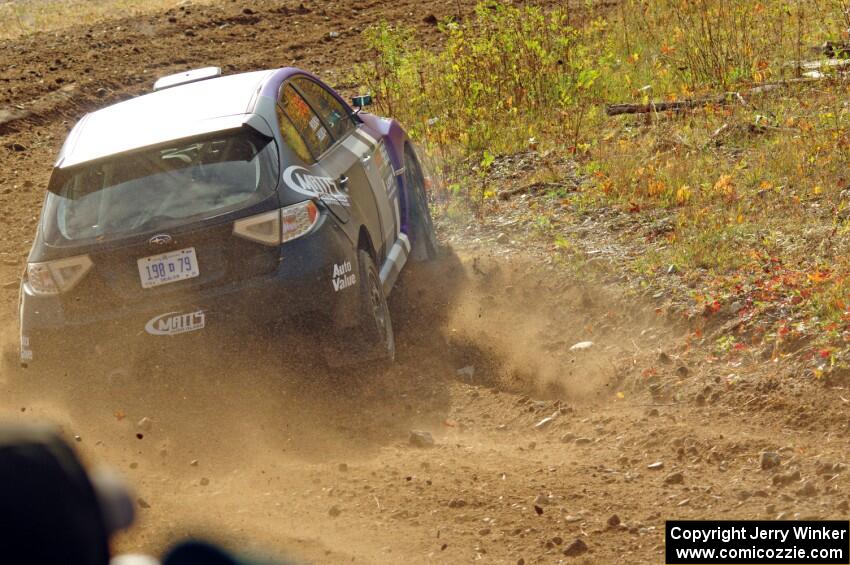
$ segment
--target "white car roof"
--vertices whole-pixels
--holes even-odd
[[[62,168],[170,141],[239,127],[250,120],[250,114],[264,80],[275,71],[258,71],[220,77],[168,88],[112,105],[87,115],[78,122],[67,139],[55,165]]]

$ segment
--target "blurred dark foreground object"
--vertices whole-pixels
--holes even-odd
[[[129,490],[117,474],[104,470],[88,474],[72,448],[55,429],[45,426],[0,425],[0,564],[21,565],[138,565],[158,565],[156,558],[140,555],[121,555],[110,560],[109,538],[115,533],[130,526],[134,519],[134,507]],[[190,541],[180,544],[168,552],[163,565],[286,565],[290,562],[263,560],[235,556],[204,542]]]
[[[198,541],[189,541],[180,544],[168,552],[163,561],[163,565],[292,565],[292,562],[276,561],[265,559],[259,559],[255,557],[235,556],[207,543]]]
[[[18,564],[107,565],[109,561],[109,536],[132,523],[134,515],[132,499],[120,479],[112,473],[104,472],[88,475],[71,447],[52,428],[39,426],[0,425],[0,562]]]

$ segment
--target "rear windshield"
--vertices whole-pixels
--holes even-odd
[[[278,169],[274,141],[257,134],[241,131],[237,133],[180,142],[73,168],[67,171],[58,169],[51,180],[46,207],[45,237],[51,242],[103,239],[170,228],[235,210],[262,199],[274,190],[277,182]]]

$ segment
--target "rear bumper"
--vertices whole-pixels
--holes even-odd
[[[330,325],[330,329],[341,330],[356,324],[359,309],[357,284],[341,287],[338,275],[346,264],[353,266],[351,272],[357,273],[357,249],[333,220],[327,218],[315,232],[280,247],[280,262],[272,273],[215,287],[141,301],[131,304],[97,305],[89,310],[77,303],[70,309],[63,306],[64,297],[34,295],[26,282],[22,285],[20,311],[21,362],[27,364],[50,360],[61,361],[71,356],[78,358],[106,354],[123,355],[135,350],[179,348],[184,351],[199,342],[218,338],[248,340],[253,337],[274,335],[277,323],[299,317]]]

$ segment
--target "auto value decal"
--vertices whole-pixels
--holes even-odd
[[[294,165],[289,167],[284,171],[283,178],[286,185],[293,190],[302,194],[312,197],[317,197],[321,199],[330,200],[344,206],[350,206],[349,196],[340,189],[335,180],[329,177],[319,176],[313,174],[307,169],[300,166]]]
[[[147,322],[145,329],[148,334],[155,335],[175,335],[198,330],[205,328],[205,313],[202,309],[191,313],[170,312],[156,316]]]
[[[352,266],[350,261],[346,261],[340,264],[334,264],[333,269],[332,282],[335,292],[348,288],[356,284],[356,274],[352,272]]]

